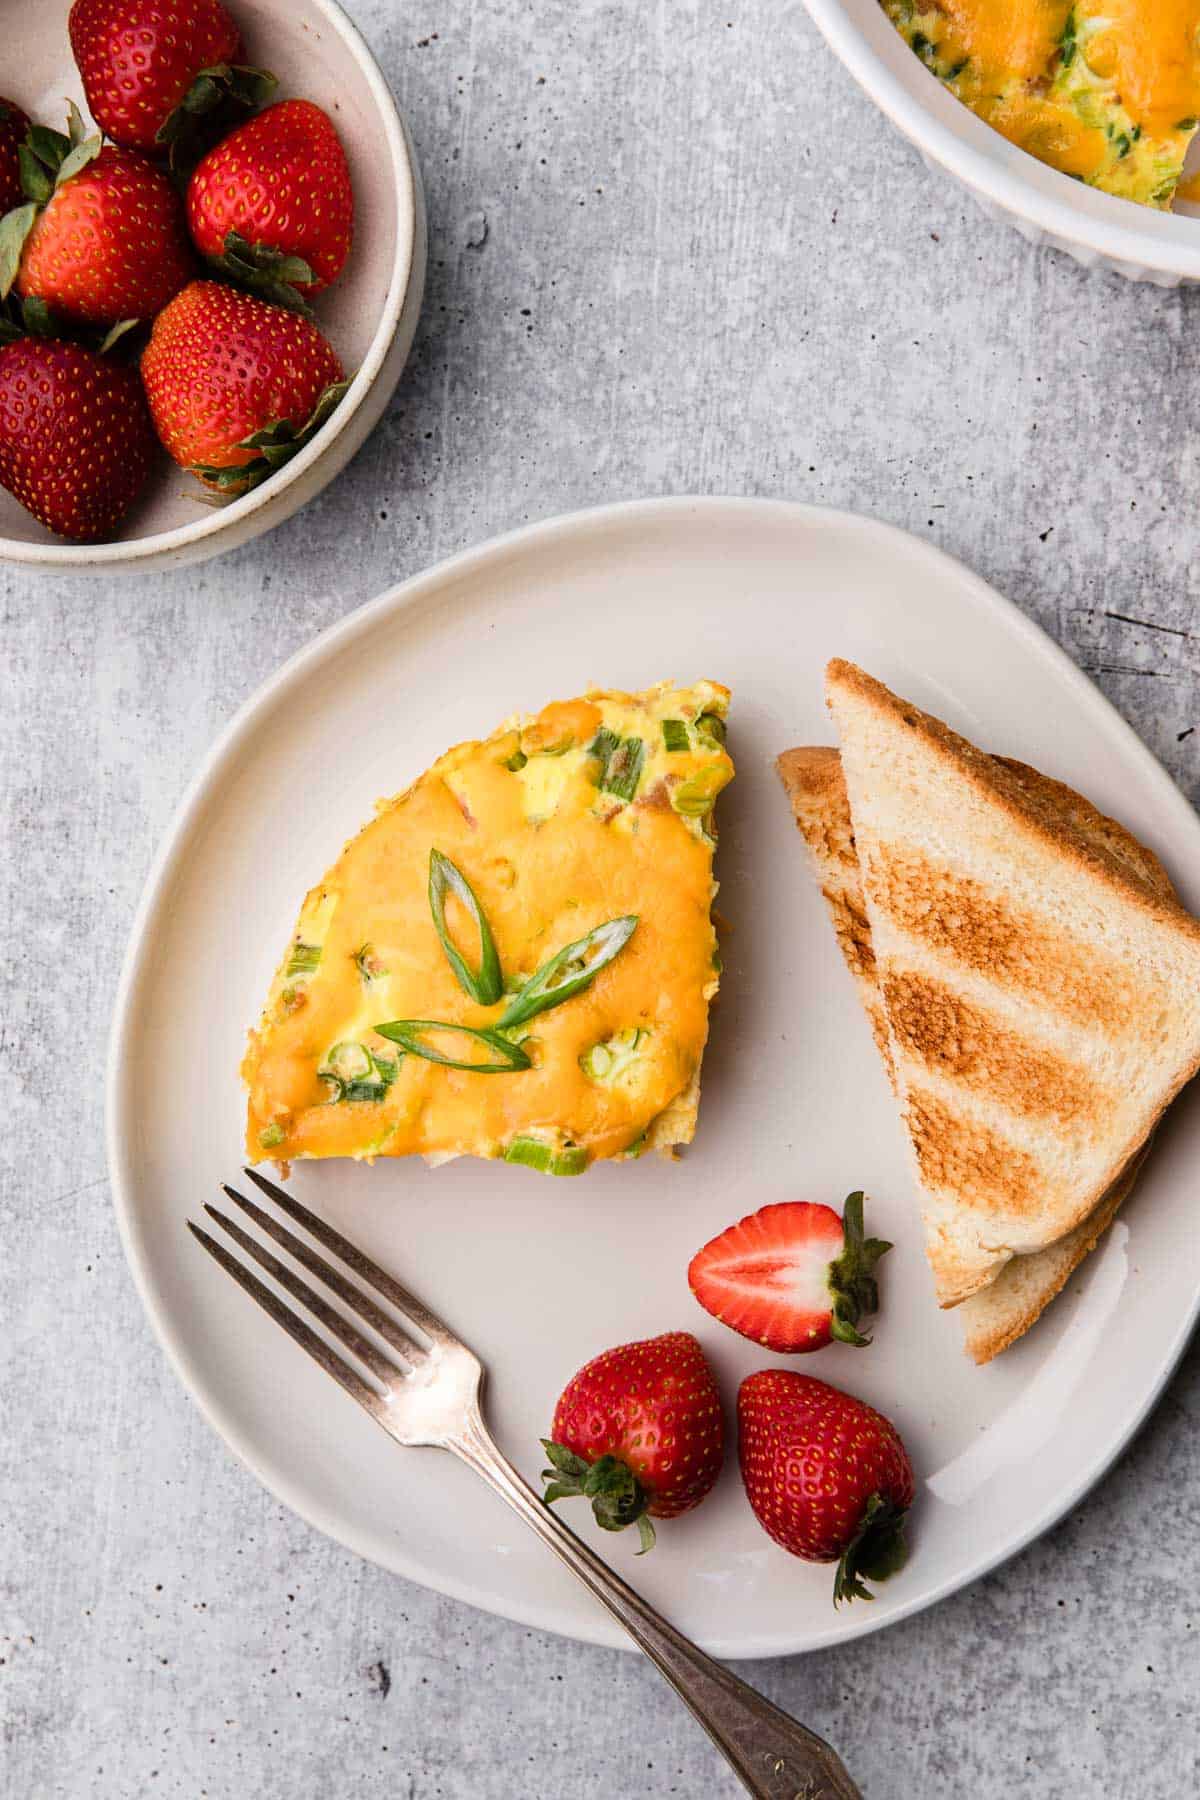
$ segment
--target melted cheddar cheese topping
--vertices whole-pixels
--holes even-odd
[[[435,1161],[463,1154],[521,1162],[556,1173],[576,1173],[596,1159],[638,1154],[647,1143],[666,1149],[692,1138],[710,1001],[718,985],[712,908],[713,803],[734,772],[723,742],[727,689],[706,681],[684,689],[663,683],[641,694],[595,691],[509,722],[490,738],[451,749],[405,792],[384,803],[306,900],[242,1066],[249,1095],[247,1142],[252,1159],[424,1154]],[[611,921],[631,915],[638,921],[628,941],[583,989],[506,1032],[529,1060],[530,1067],[483,1074],[432,1062],[376,1032],[381,1023],[418,1020],[494,1031],[510,1000],[556,953]],[[450,965],[430,909],[430,857],[435,849],[466,878],[494,938],[506,991],[493,1005],[471,998]],[[479,933],[466,907],[451,899],[444,917],[452,942],[471,967],[481,959]],[[445,1033],[426,1040],[459,1061],[492,1060],[477,1042]]]
[[[885,0],[884,9],[917,54],[956,96],[1009,140],[1047,164],[1099,189],[1157,208],[1171,206],[1200,111],[1200,0]]]

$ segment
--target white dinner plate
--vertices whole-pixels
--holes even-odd
[[[1104,1472],[1150,1409],[1186,1343],[1200,1288],[1194,1166],[1200,1113],[1193,1090],[1169,1117],[1138,1190],[1104,1243],[1030,1337],[982,1371],[965,1359],[955,1318],[934,1307],[896,1109],[771,764],[782,748],[831,739],[821,691],[825,659],[846,654],[991,749],[1016,755],[1079,787],[1160,852],[1189,904],[1200,907],[1200,821],[1158,764],[1101,695],[1039,629],[962,566],[897,530],[847,514],[761,501],[678,499],[607,508],[531,527],[446,563],[354,613],[289,661],[229,725],[182,805],[148,886],[123,974],[109,1064],[109,1155],[119,1221],[142,1300],[180,1376],[229,1445],[282,1500],[345,1545],[406,1576],[518,1621],[606,1644],[624,1642],[609,1620],[482,1483],[446,1454],[400,1450],[213,1266],[183,1228],[241,1163],[240,1055],[303,897],[383,796],[404,787],[446,746],[592,683],[639,688],[662,677],[715,677],[734,688],[729,738],[739,774],[720,804],[720,909],[732,925],[707,1057],[697,1140],[676,1165],[651,1157],[562,1181],[494,1162],[298,1165],[293,1189],[440,1310],[489,1366],[489,1414],[503,1448],[535,1482],[556,1396],[576,1367],[603,1348],[677,1327],[693,1329],[713,1360],[731,1410],[740,1377],[776,1359],[719,1326],[691,1300],[685,1276],[690,1255],[719,1228],[767,1202],[869,1192],[869,1227],[896,1243],[883,1268],[883,1307],[871,1349],[830,1348],[795,1365],[856,1391],[897,1421],[919,1475],[909,1566],[869,1603],[832,1608],[830,1569],[793,1560],[766,1539],[743,1498],[732,1440],[721,1485],[696,1513],[662,1527],[654,1553],[634,1563],[635,1534],[604,1538],[576,1504],[572,1520],[684,1630],[724,1657],[812,1650],[905,1617],[975,1578],[1049,1527]]]

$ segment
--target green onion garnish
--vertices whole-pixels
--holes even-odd
[[[284,1128],[276,1122],[264,1128],[259,1134],[258,1141],[261,1148],[268,1149],[276,1147],[284,1141],[286,1134]]]
[[[722,746],[726,743],[727,730],[725,722],[717,713],[707,712],[700,715],[695,722],[696,732],[718,746]]]
[[[580,1145],[565,1145],[559,1149],[534,1136],[520,1135],[512,1140],[505,1151],[505,1161],[530,1167],[555,1176],[573,1176],[585,1171],[590,1161],[589,1152]]]
[[[610,920],[561,950],[538,970],[510,1002],[497,1022],[497,1030],[506,1030],[564,1002],[588,987],[602,969],[613,961],[629,940],[638,924],[638,915],[626,915]]]
[[[685,723],[681,719],[669,718],[661,721],[662,734],[666,751],[670,753],[686,752],[689,748],[689,739]]]
[[[481,1005],[491,1005],[500,999],[503,990],[499,957],[491,931],[479,902],[466,878],[452,862],[436,849],[431,849],[429,868],[429,900],[435,926],[445,954],[460,985],[471,998]],[[473,919],[479,935],[480,955],[478,972],[472,970],[451,939],[445,920],[445,907],[447,890],[455,895]]]
[[[387,973],[386,969],[381,963],[371,943],[364,943],[354,955],[354,960],[363,981],[369,983],[378,977]]]
[[[623,801],[630,801],[635,794],[645,759],[645,744],[640,737],[622,739],[610,757],[600,787]]]
[[[317,969],[321,960],[322,948],[297,941],[292,947],[285,973],[289,976],[311,973]]]
[[[588,748],[587,755],[600,763],[600,769],[597,779],[598,785],[603,785],[609,761],[620,742],[618,735],[605,726],[601,726]]]
[[[398,1020],[373,1026],[374,1031],[411,1054],[447,1067],[481,1073],[522,1071],[532,1066],[530,1059],[520,1046],[499,1035],[497,1030],[479,1029],[437,1020]],[[467,1062],[447,1056],[423,1040],[425,1035],[432,1032],[447,1032],[463,1036],[483,1045],[495,1053],[494,1060],[482,1062]]]
[[[528,758],[519,747],[505,761],[504,767],[512,772],[518,772],[527,765]]]

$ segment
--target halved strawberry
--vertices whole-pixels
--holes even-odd
[[[874,1268],[891,1244],[864,1236],[862,1191],[847,1197],[842,1218],[824,1204],[789,1202],[769,1205],[726,1229],[697,1252],[688,1269],[689,1285],[700,1304],[717,1319],[749,1339],[781,1355],[821,1349],[833,1339],[862,1348],[872,1341],[856,1330],[861,1317],[879,1308]]]

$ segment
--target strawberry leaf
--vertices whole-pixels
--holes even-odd
[[[68,135],[70,143],[73,147],[83,142],[87,135],[86,126],[79,108],[73,100],[68,100]]]
[[[836,1607],[844,1600],[873,1599],[873,1594],[865,1585],[863,1577],[879,1583],[899,1571],[907,1559],[907,1547],[903,1533],[907,1511],[877,1492],[870,1496],[862,1513],[857,1530],[843,1552],[835,1574],[833,1599]]]
[[[590,1500],[595,1521],[603,1530],[620,1531],[637,1521],[641,1540],[640,1555],[652,1547],[655,1540],[653,1527],[646,1515],[650,1497],[629,1466],[611,1454],[605,1454],[590,1464],[566,1446],[549,1440],[542,1440],[543,1447],[554,1468],[543,1472],[543,1479],[548,1484],[542,1497],[547,1505],[564,1498],[581,1497]]]
[[[71,141],[69,137],[48,127],[32,124],[27,136],[27,146],[32,153],[52,174],[56,173],[71,148]]]
[[[864,1194],[859,1190],[846,1198],[843,1211],[843,1253],[830,1265],[828,1282],[833,1301],[830,1331],[835,1340],[857,1347],[866,1347],[872,1340],[858,1331],[857,1327],[863,1315],[877,1312],[879,1300],[874,1270],[879,1260],[892,1246],[887,1241],[864,1237]]]
[[[119,321],[112,326],[104,337],[98,347],[99,354],[106,354],[129,332],[137,328],[142,323],[139,319],[132,318]]]
[[[209,147],[229,132],[240,116],[269,100],[278,82],[268,71],[219,63],[198,72],[180,104],[168,115],[156,133],[156,142],[170,151],[171,169],[183,179]]]
[[[54,190],[54,175],[35,152],[29,143],[20,146],[18,150],[19,171],[22,189],[27,198],[36,205],[43,205],[52,197]]]
[[[239,441],[235,448],[257,451],[253,459],[239,466],[191,464],[190,471],[206,484],[222,494],[238,495],[258,486],[309,443],[326,422],[351,385],[349,379],[328,386],[318,399],[310,418],[298,429],[288,420],[275,421]]]
[[[30,336],[53,337],[59,335],[59,328],[47,304],[40,296],[30,295],[25,297],[22,303],[22,314],[25,331]]]
[[[60,186],[77,174],[98,155],[102,146],[102,140],[98,134],[73,145],[62,161],[57,173],[56,186]]]
[[[0,220],[0,299],[7,299],[18,271],[26,239],[33,225],[37,211],[37,206],[31,203],[13,209]]]
[[[212,269],[235,285],[311,320],[314,316],[310,307],[297,291],[297,285],[311,285],[316,278],[310,266],[302,259],[261,243],[252,244],[234,230],[226,234],[222,256],[208,260]]]

